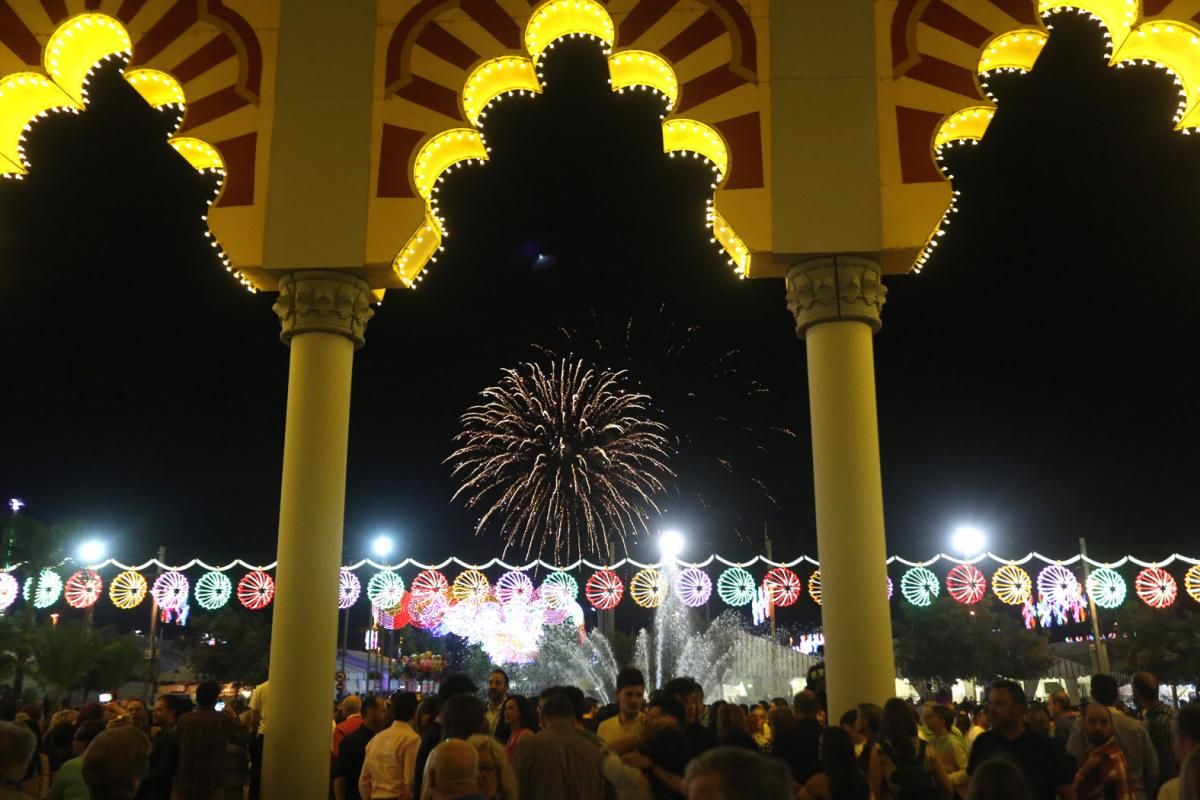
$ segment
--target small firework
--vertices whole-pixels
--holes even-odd
[[[509,546],[523,547],[527,555],[550,550],[556,559],[570,559],[573,553],[606,555],[609,543],[617,539],[625,549],[628,538],[647,531],[651,516],[660,513],[657,501],[675,475],[668,465],[671,455],[667,427],[656,418],[647,395],[626,389],[624,372],[593,368],[582,361],[562,359],[546,367],[531,363],[503,371],[500,383],[483,391],[484,404],[471,407],[462,417],[463,431],[454,439],[460,446],[447,460],[462,483],[454,495],[470,508],[486,509],[477,522],[476,533],[494,524]]]

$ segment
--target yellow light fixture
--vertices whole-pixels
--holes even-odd
[[[676,74],[667,61],[656,54],[641,50],[630,50],[611,54],[607,59],[613,91],[621,91],[628,88],[648,87],[664,95],[668,101],[668,109],[674,106],[678,98],[679,87]]]
[[[178,107],[182,109],[185,105],[185,97],[183,89],[177,80],[165,72],[153,69],[138,69],[125,72],[125,79],[142,97],[152,108]]]
[[[556,40],[569,36],[590,36],[601,40],[610,49],[615,39],[615,29],[612,19],[605,8],[595,0],[549,0],[534,10],[525,28],[524,39],[526,49],[536,63],[544,51],[553,45]]]
[[[474,125],[479,125],[480,117],[485,115],[486,107],[497,98],[510,93],[528,91],[532,94],[540,94],[542,90],[534,64],[530,59],[514,56],[505,56],[484,61],[472,71],[465,84],[462,100],[467,119]]]
[[[740,278],[749,277],[751,258],[751,253],[744,243],[720,213],[716,211],[715,206],[710,203],[708,213],[709,223],[713,233],[713,237],[728,256],[736,274]]]
[[[1113,46],[1118,46],[1123,42],[1138,19],[1140,8],[1139,0],[1071,0],[1067,3],[1062,0],[1039,0],[1038,9],[1042,16],[1071,11],[1088,15],[1103,25]]]
[[[32,121],[53,111],[77,110],[77,104],[50,80],[42,74],[28,72],[9,74],[0,80],[0,157],[0,173],[7,177],[18,177],[27,173],[29,165],[24,155],[23,141],[25,133],[30,129]]]
[[[169,144],[178,152],[198,171],[212,170],[224,174],[224,164],[219,152],[211,145],[201,140],[189,137],[175,137],[169,140]]]
[[[424,224],[414,232],[394,259],[392,265],[393,271],[405,288],[415,288],[421,278],[421,274],[426,264],[435,259],[436,253],[440,250],[443,237],[440,224],[432,212],[427,210]]]
[[[729,160],[727,147],[723,139],[716,130],[705,124],[694,120],[680,118],[665,121],[662,126],[663,134],[663,148],[665,153],[670,154],[691,152],[707,158],[716,169],[718,176],[718,183],[723,179],[727,171]]]
[[[961,141],[980,141],[996,112],[995,106],[979,105],[966,108],[947,116],[938,127],[934,141],[934,150],[939,150],[948,144]]]
[[[1156,21],[1139,24],[1117,49],[1112,58],[1112,63],[1120,67],[1133,62],[1150,62],[1170,73],[1179,89],[1180,98],[1174,119],[1177,129],[1184,130],[1200,127],[1200,33],[1200,29],[1181,22]]]
[[[1030,71],[1049,39],[1048,33],[1044,30],[1036,28],[1021,28],[994,37],[983,46],[978,64],[977,72],[982,75],[999,70],[1025,72]]]
[[[70,18],[57,28],[48,41],[43,56],[44,66],[48,75],[79,105],[86,104],[88,80],[93,69],[103,61],[116,57],[126,60],[131,56],[132,46],[129,34],[117,20],[100,13],[85,13]]]
[[[417,155],[414,166],[414,177],[418,194],[428,202],[432,199],[433,191],[437,181],[446,170],[461,162],[477,159],[483,161],[488,159],[487,149],[481,134],[473,128],[456,128],[444,131],[434,136],[423,145]]]

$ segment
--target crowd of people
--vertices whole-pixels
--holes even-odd
[[[603,707],[575,686],[551,686],[532,698],[512,693],[505,671],[494,669],[482,693],[466,674],[447,674],[435,696],[421,698],[410,692],[346,697],[336,706],[330,734],[330,796],[336,800],[730,800],[1054,800],[1200,800],[1200,702],[1174,709],[1161,702],[1155,676],[1140,672],[1132,679],[1133,707],[1122,705],[1117,681],[1109,675],[1093,675],[1089,700],[1079,709],[1060,691],[1043,706],[1029,703],[1020,684],[1002,679],[992,684],[982,707],[936,700],[919,705],[894,697],[881,707],[867,702],[828,717],[821,686],[753,705],[706,701],[699,683],[682,676],[649,693],[639,670],[626,667],[617,676],[615,702]],[[245,709],[238,696],[221,703],[219,684],[206,681],[191,696],[163,695],[149,711],[141,699],[56,712],[44,726],[41,706],[0,705],[0,800],[259,800],[262,740],[285,732],[269,732],[268,683],[257,688]]]

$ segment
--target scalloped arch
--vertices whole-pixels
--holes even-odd
[[[703,160],[713,171],[712,189],[716,190],[730,173],[731,150],[718,130],[695,119],[666,117],[678,99],[679,82],[669,62],[657,53],[636,49],[612,52],[617,29],[606,8],[596,0],[546,0],[533,9],[522,34],[526,54],[501,56],[478,63],[469,73],[458,98],[460,108],[472,127],[448,128],[426,139],[413,159],[411,174],[414,188],[426,204],[424,219],[392,259],[392,271],[404,287],[413,288],[422,280],[424,270],[442,248],[448,232],[438,210],[436,192],[447,171],[466,164],[487,162],[490,150],[479,127],[491,104],[513,94],[540,95],[543,89],[537,61],[561,39],[583,37],[599,42],[607,58],[612,91],[641,90],[656,93],[665,103],[662,127],[664,153],[672,157],[681,155]],[[717,209],[713,198],[708,199],[705,224],[712,232],[711,242],[724,253],[738,278],[746,278],[751,258],[750,250]],[[431,15],[454,0],[440,0],[419,6],[411,12]]]
[[[96,69],[111,60],[120,62],[123,78],[153,109],[176,111],[175,125],[167,141],[198,173],[215,175],[218,184],[207,204],[210,208],[219,196],[224,183],[225,164],[217,148],[199,138],[174,136],[184,118],[186,99],[181,83],[165,71],[153,69],[126,70],[133,53],[131,37],[120,20],[97,12],[87,12],[66,18],[49,37],[42,55],[46,73],[20,72],[0,78],[0,176],[19,179],[28,173],[30,166],[24,154],[24,139],[36,121],[58,111],[77,113],[87,108],[89,82]],[[229,272],[246,288],[254,292],[255,287],[246,276],[234,268],[209,230],[206,234]]]
[[[902,0],[892,24],[893,65],[897,78],[934,87],[935,96],[960,98],[932,124],[928,145],[942,181],[954,178],[941,169],[944,149],[963,144],[976,144],[982,140],[998,106],[988,88],[987,79],[998,72],[1030,72],[1048,40],[1052,26],[1046,22],[1059,13],[1078,13],[1096,22],[1106,40],[1108,65],[1121,69],[1129,64],[1152,64],[1165,71],[1179,88],[1179,103],[1174,116],[1175,129],[1185,134],[1200,130],[1200,9],[1192,19],[1147,18],[1143,0],[1013,0],[994,4],[1003,7],[1012,24],[990,32],[986,23],[995,21],[997,14],[978,13],[977,18],[955,10],[952,17],[940,3],[923,0]],[[936,44],[923,49],[919,34],[925,27],[974,45],[977,56],[970,72],[933,54]],[[944,211],[916,258],[913,269],[918,272],[929,260],[956,206],[953,188]],[[909,164],[909,173],[924,174],[919,165]]]

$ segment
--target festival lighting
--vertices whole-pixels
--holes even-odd
[[[416,597],[422,597],[437,594],[445,594],[449,588],[449,582],[443,574],[435,569],[426,569],[421,572],[413,579],[410,591]]]
[[[660,534],[659,541],[659,547],[660,553],[663,559],[668,562],[672,562],[676,560],[683,551],[685,544],[683,536],[678,530],[672,529],[667,529]]]
[[[914,606],[930,606],[940,593],[940,584],[936,575],[931,571],[923,567],[912,567],[901,576],[901,592],[907,601]]]
[[[624,593],[623,583],[617,574],[609,570],[601,570],[594,573],[585,584],[585,595],[590,604],[597,610],[610,610],[618,605]]]
[[[1186,593],[1196,602],[1200,602],[1200,565],[1194,565],[1187,570],[1184,580]]]
[[[1177,594],[1177,584],[1173,576],[1163,569],[1156,567],[1148,567],[1139,572],[1135,580],[1135,591],[1139,598],[1145,603],[1153,608],[1160,609],[1171,606],[1175,601]]]
[[[1053,564],[1042,569],[1039,573],[1037,580],[1037,590],[1040,596],[1050,603],[1061,605],[1068,605],[1082,595],[1082,590],[1074,574],[1064,566],[1057,564]]]
[[[982,572],[971,564],[961,563],[952,568],[947,575],[946,582],[947,591],[954,600],[963,604],[970,605],[980,602],[986,593],[987,585],[986,579]]]
[[[396,573],[390,570],[382,570],[373,575],[368,582],[366,592],[368,598],[373,605],[386,609],[392,609],[398,606],[404,598],[405,584],[402,578]]]
[[[72,574],[66,582],[64,589],[64,597],[69,606],[79,609],[91,607],[102,595],[103,581],[98,573],[90,569],[81,569]]]
[[[35,608],[44,609],[54,604],[60,597],[63,587],[63,582],[60,576],[51,569],[47,568],[41,571],[41,575],[36,594],[32,601]],[[24,583],[23,598],[28,602],[33,591],[33,576],[29,576]]]
[[[738,567],[732,567],[723,571],[718,578],[717,585],[718,596],[729,606],[738,607],[745,606],[753,601],[757,588],[753,575],[745,569]]]
[[[803,585],[796,573],[785,567],[776,567],[768,572],[764,579],[763,584],[768,591],[772,603],[779,607],[788,607],[795,603],[803,592]]]
[[[1126,597],[1127,589],[1126,581],[1119,573],[1110,568],[1104,567],[1091,571],[1087,581],[1087,591],[1097,606],[1107,609],[1114,609],[1120,606]]]
[[[361,593],[361,583],[356,575],[348,569],[340,569],[339,574],[338,607],[341,611],[350,608],[358,599]]]
[[[393,552],[395,545],[394,538],[387,534],[379,534],[372,539],[371,546],[371,550],[374,555],[379,558],[386,558]]]
[[[1016,606],[1022,605],[1030,600],[1032,596],[1032,581],[1027,572],[1014,564],[1005,564],[994,573],[992,579],[992,588],[998,599],[1005,604]]]
[[[822,591],[821,572],[819,568],[810,575],[808,582],[808,591],[810,596],[818,605],[822,605]]]
[[[986,537],[981,528],[971,525],[960,525],[953,530],[952,537],[952,543],[955,550],[966,557],[972,557],[984,551],[986,544]]]
[[[268,606],[274,597],[275,589],[275,584],[271,576],[260,570],[253,570],[242,577],[237,586],[237,596],[240,603],[249,610],[260,610]]]
[[[124,610],[129,610],[138,606],[145,597],[148,591],[148,585],[146,580],[139,572],[132,570],[125,570],[117,575],[109,585],[109,597],[115,607]]]
[[[197,604],[203,609],[209,611],[215,611],[225,606],[232,595],[233,589],[231,580],[224,573],[217,571],[210,571],[203,574],[197,581],[193,590],[193,594]]]
[[[669,592],[669,583],[665,575],[657,569],[651,568],[646,568],[637,572],[631,580],[629,586],[630,596],[637,605],[644,608],[656,608],[664,602]]]
[[[505,573],[496,581],[494,594],[501,604],[506,604],[515,600],[529,602],[533,599],[535,591],[532,581],[526,573],[518,570],[512,570]]]
[[[0,612],[10,607],[15,600],[20,590],[19,584],[15,578],[11,573],[4,572],[0,572]]]
[[[675,593],[680,602],[687,607],[699,607],[708,602],[712,592],[712,581],[703,570],[693,567],[683,570],[676,579],[675,588]]]
[[[179,610],[186,604],[190,591],[189,581],[180,571],[168,571],[157,577],[151,590],[151,594],[160,608],[167,610]]]
[[[468,603],[479,604],[487,600],[491,589],[489,581],[485,574],[478,570],[470,569],[462,572],[456,577],[451,587],[451,597],[460,603]]]

